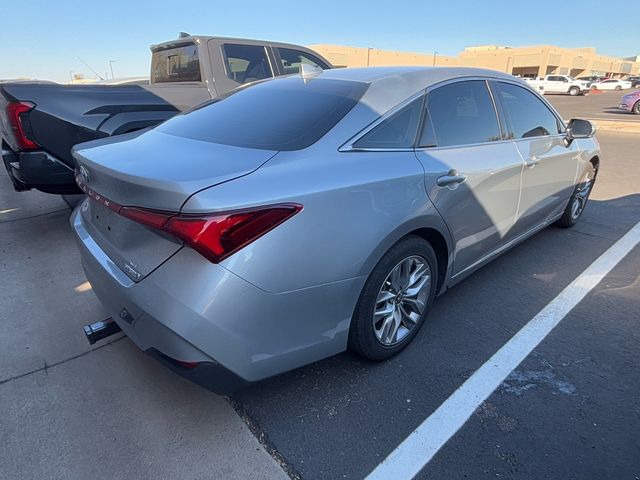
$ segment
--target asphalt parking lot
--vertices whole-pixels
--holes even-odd
[[[603,120],[625,122],[630,122],[640,125],[640,116],[620,110],[617,108],[623,95],[635,90],[626,90],[622,91],[603,91],[596,93],[591,93],[585,96],[573,97],[566,95],[547,95],[545,96],[563,116],[565,118],[577,117],[592,120]]]
[[[83,338],[82,325],[106,316],[83,276],[68,223],[69,207],[58,197],[31,192],[16,194],[4,174],[0,175],[0,302],[4,329],[0,345],[0,478],[284,478],[288,475],[307,479],[362,478],[375,468],[481,366],[597,258],[640,221],[640,134],[603,131],[598,134],[602,149],[601,168],[591,200],[579,225],[572,229],[548,228],[505,254],[437,299],[431,317],[414,341],[400,356],[376,365],[346,353],[269,380],[226,398],[214,395],[174,375],[136,349],[124,336],[90,347]],[[640,478],[640,247],[636,246],[558,325],[478,409],[417,476],[435,479],[466,478]],[[548,97],[565,117],[595,118],[621,97],[618,92],[583,97]]]

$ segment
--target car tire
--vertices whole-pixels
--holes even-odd
[[[579,95],[580,91],[580,89],[576,87],[571,87],[568,92],[570,96],[575,96]]]
[[[622,90],[622,87],[619,85],[618,84],[615,88],[616,91],[618,91]]]
[[[563,228],[569,228],[574,226],[579,220],[585,209],[597,175],[597,168],[591,163],[590,167],[581,180],[576,186],[564,211],[562,217],[555,222],[556,225]]]
[[[375,267],[366,281],[353,314],[350,327],[348,345],[352,351],[370,360],[379,361],[385,360],[397,354],[411,342],[423,324],[432,306],[436,291],[438,275],[438,268],[436,255],[430,244],[419,236],[411,235],[401,240],[388,250]]]
[[[636,114],[640,115],[640,100],[634,104],[634,105],[632,109],[633,113]]]

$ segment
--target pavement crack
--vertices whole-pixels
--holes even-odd
[[[43,371],[46,373],[53,368],[89,354],[96,351],[111,345],[125,338],[124,334],[123,336],[108,342],[103,345],[97,347],[87,351],[57,362],[50,364],[48,364],[45,359],[43,366],[39,368],[17,375],[10,377],[6,379],[0,380],[0,385],[37,373]]]
[[[11,219],[0,221],[0,224],[17,222],[20,221],[32,219],[66,211],[69,211],[69,208],[64,208],[62,209],[54,210],[52,211],[39,214],[37,214],[25,217]]]
[[[249,414],[241,403],[226,395],[226,397],[232,407],[261,445],[267,452],[280,466],[289,477],[293,480],[299,480],[302,478],[301,474],[294,469],[294,467],[287,462],[282,454],[280,453],[269,439],[266,432]]]

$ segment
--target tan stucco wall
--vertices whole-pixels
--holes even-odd
[[[608,74],[618,77],[631,74],[636,75],[640,73],[640,62],[622,58],[599,55],[593,47],[571,49],[548,45],[521,47],[514,48],[492,45],[468,47],[456,57],[444,56],[432,53],[418,53],[326,44],[316,44],[309,47],[324,56],[335,65],[341,67],[383,66],[404,65],[469,66],[487,68],[525,76],[542,76],[553,73],[580,76],[595,74]]]

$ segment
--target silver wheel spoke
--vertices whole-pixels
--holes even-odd
[[[394,309],[394,305],[391,303],[386,303],[383,308],[377,309],[374,313],[374,321],[378,321],[380,317],[385,317],[393,313]]]
[[[395,297],[394,293],[388,290],[381,290],[377,298],[376,304],[387,302]]]
[[[414,311],[419,314],[422,314],[423,311],[425,306],[425,303],[419,299],[415,298],[413,298],[405,297],[404,301],[404,305],[406,305],[410,306],[413,310]]]
[[[429,270],[428,266],[425,264],[419,264],[417,267],[410,276],[409,281],[407,287],[410,288],[412,287],[423,278],[425,272]]]
[[[426,287],[430,280],[430,275],[426,275],[419,279],[414,286],[406,290],[406,294],[405,297],[414,298]]]

